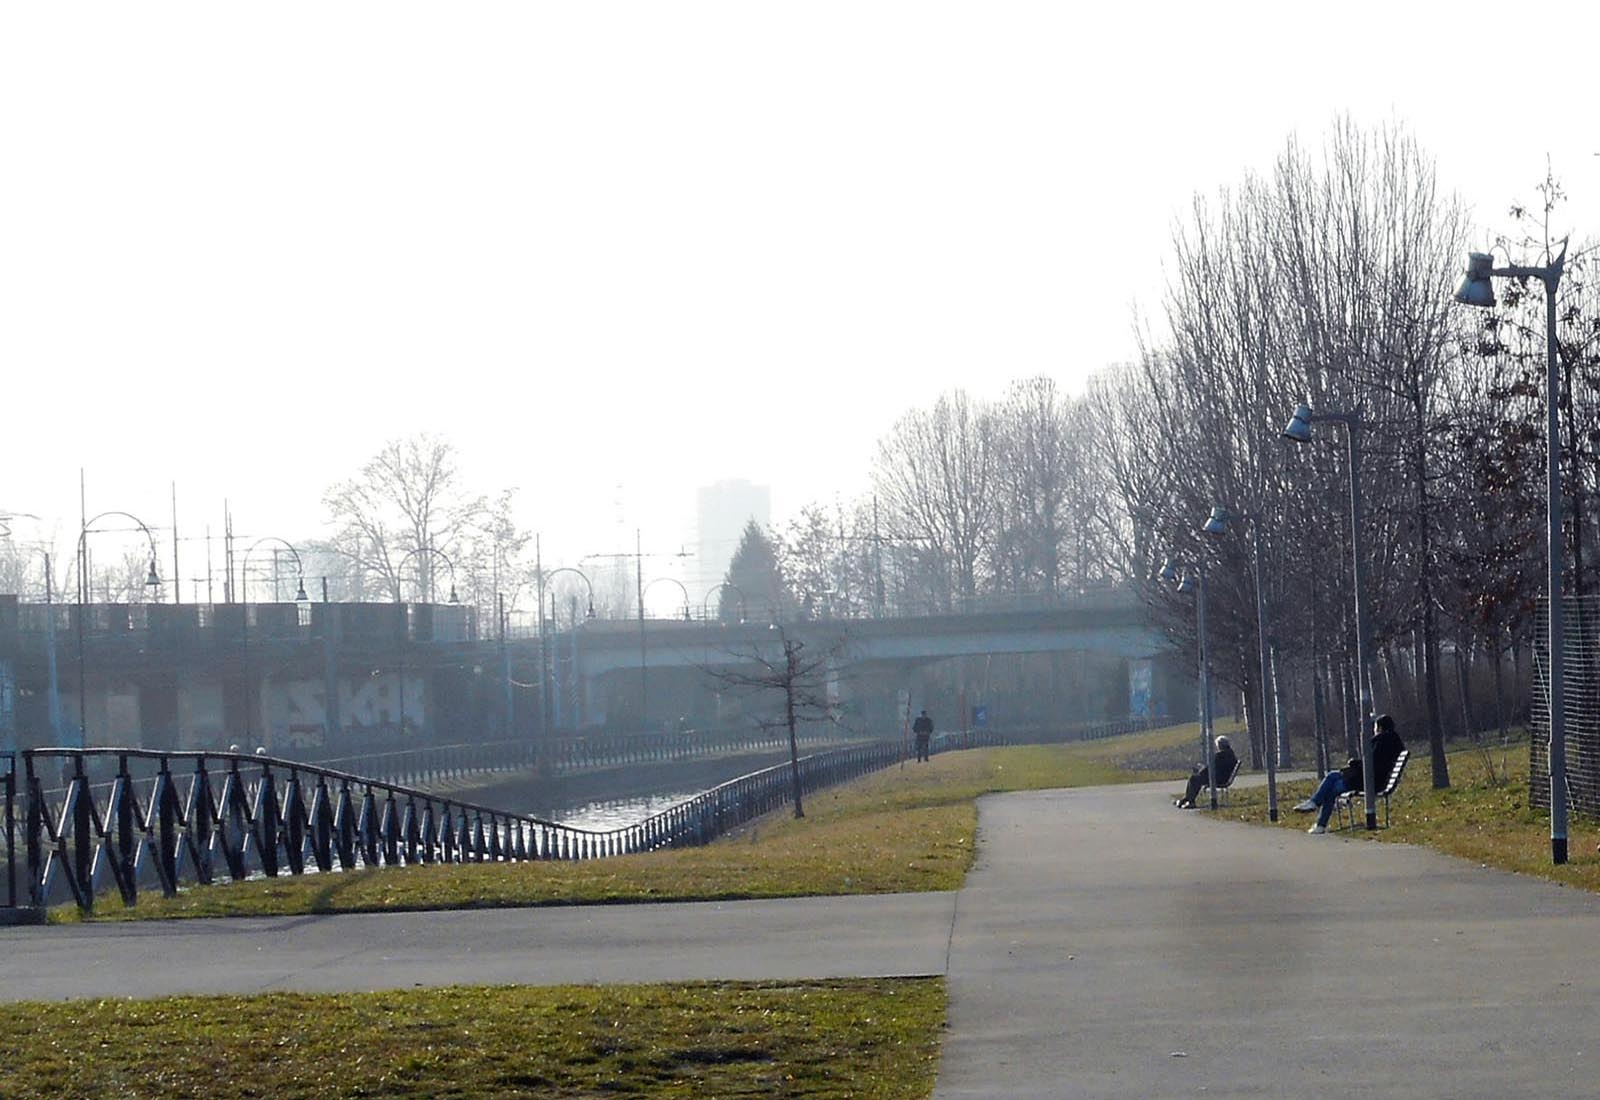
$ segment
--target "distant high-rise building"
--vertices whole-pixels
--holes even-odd
[[[698,489],[696,512],[696,555],[695,568],[698,595],[702,598],[715,586],[723,581],[745,526],[752,520],[765,527],[771,523],[770,488],[741,479],[726,479]]]

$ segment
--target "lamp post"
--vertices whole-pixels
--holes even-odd
[[[409,612],[403,601],[403,572],[405,564],[412,557],[421,554],[435,555],[442,559],[449,569],[451,580],[448,602],[453,606],[459,604],[456,586],[456,574],[453,560],[444,552],[430,546],[418,546],[404,554],[396,565],[396,585],[397,603],[401,609],[400,618],[402,629],[398,644],[399,659],[397,692],[399,733],[403,739],[406,730],[405,675],[405,651],[409,638]],[[432,594],[431,578],[425,592]]]
[[[740,623],[744,622],[747,616],[747,608],[744,594],[738,586],[730,582],[721,582],[711,588],[707,593],[703,601],[703,614],[709,619],[709,604],[711,596],[723,589],[730,589],[737,595],[739,602]],[[719,619],[720,617],[720,596],[719,598]]]
[[[296,548],[286,540],[273,536],[265,536],[251,544],[244,554],[241,569],[241,633],[242,641],[241,656],[245,691],[246,745],[253,741],[253,721],[255,705],[254,684],[251,677],[249,653],[249,567],[251,554],[264,543],[275,543],[274,549],[287,549],[295,560],[297,571],[297,586],[295,601],[297,605],[308,603],[309,599],[304,586],[303,564]]]
[[[541,589],[550,586],[556,576],[565,573],[574,574],[584,582],[587,596],[586,618],[591,620],[596,618],[592,581],[578,568],[563,566],[553,570],[542,578]],[[553,725],[559,728],[561,721],[561,713],[559,693],[556,689],[556,663],[552,660],[550,664],[550,697],[553,702]],[[576,649],[577,639],[576,607],[574,602],[574,620],[572,626],[572,675],[576,677],[577,671]],[[556,627],[554,609],[555,593],[551,591],[552,610],[551,619],[552,625]],[[545,640],[541,636],[541,668],[544,667],[543,651]],[[509,668],[507,668],[508,696],[509,700]],[[574,729],[580,724],[575,721]]]
[[[1268,803],[1269,821],[1278,821],[1278,803],[1276,783],[1276,760],[1278,745],[1271,711],[1269,689],[1269,657],[1264,582],[1262,567],[1261,531],[1259,520],[1253,514],[1245,513],[1241,516],[1251,527],[1257,620],[1260,675],[1259,687],[1262,742],[1267,770]],[[1216,536],[1225,534],[1233,515],[1223,506],[1214,506],[1202,529],[1204,533]]]
[[[58,745],[62,739],[62,723],[58,673],[52,566],[51,557],[48,551],[41,551],[44,564],[46,618],[46,636],[49,691],[48,713],[52,734]]]
[[[1209,665],[1206,643],[1206,610],[1203,566],[1198,563],[1192,569],[1186,569],[1180,577],[1176,562],[1169,556],[1160,570],[1161,579],[1169,583],[1176,583],[1179,594],[1194,593],[1196,598],[1196,617],[1199,689],[1199,708],[1198,712],[1203,759],[1207,770],[1210,807],[1213,811],[1219,808],[1214,763]]]
[[[638,617],[641,666],[641,720],[645,729],[650,730],[646,706],[647,698],[646,687],[648,674],[646,617],[645,600],[650,588],[663,581],[678,585],[684,598],[683,611],[683,618],[685,622],[691,621],[691,616],[687,588],[680,581],[670,577],[658,577],[645,584],[641,584],[638,595],[639,611]]]
[[[131,513],[118,510],[109,510],[83,521],[76,549],[78,564],[78,585],[77,642],[79,723],[78,740],[79,748],[87,744],[85,635],[84,620],[88,609],[90,590],[88,571],[87,538],[96,522],[107,517],[119,516],[133,521],[144,534],[149,544],[151,553],[149,570],[145,583],[146,587],[159,588],[162,583],[156,568],[157,552],[154,538],[148,526]]]
[[[682,609],[684,622],[692,621],[688,591],[683,583],[672,577],[658,577],[646,584],[643,590],[645,594],[656,584],[665,582],[677,585],[682,593],[684,601]]]
[[[1370,645],[1365,594],[1365,557],[1362,544],[1362,503],[1360,479],[1361,443],[1364,421],[1360,410],[1345,412],[1313,412],[1308,401],[1297,406],[1282,435],[1294,443],[1309,443],[1312,438],[1312,424],[1321,421],[1341,423],[1346,428],[1348,478],[1351,520],[1352,575],[1356,624],[1357,668],[1357,687],[1362,713],[1360,735],[1366,829],[1377,830],[1376,799],[1372,746],[1372,722],[1375,711],[1375,687],[1368,662]]]
[[[1458,302],[1487,309],[1496,305],[1492,277],[1535,278],[1543,282],[1546,298],[1547,393],[1546,398],[1547,458],[1547,545],[1549,712],[1548,754],[1551,814],[1550,830],[1552,861],[1558,865],[1568,862],[1567,787],[1564,724],[1564,640],[1562,594],[1563,549],[1559,425],[1560,378],[1556,321],[1557,293],[1563,272],[1567,246],[1564,241],[1560,253],[1546,267],[1515,265],[1495,268],[1492,254],[1469,252],[1465,272],[1453,295]]]

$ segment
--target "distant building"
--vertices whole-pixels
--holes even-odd
[[[770,488],[741,479],[727,479],[698,489],[696,508],[696,556],[692,589],[701,599],[723,580],[744,528],[752,520],[765,527],[771,524]]]

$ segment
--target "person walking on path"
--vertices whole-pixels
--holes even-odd
[[[1238,763],[1238,759],[1227,736],[1219,734],[1215,740],[1215,750],[1213,754],[1213,764],[1218,783],[1224,783],[1233,775]],[[1198,764],[1188,780],[1185,794],[1174,803],[1180,808],[1194,808],[1196,795],[1211,782],[1211,773],[1203,762]]]
[[[1349,792],[1356,794],[1364,793],[1363,766],[1360,756],[1352,756],[1342,770],[1329,772],[1312,796],[1293,807],[1296,812],[1319,812],[1316,821],[1307,831],[1312,834],[1325,834],[1339,795]],[[1386,714],[1376,718],[1376,732],[1372,743],[1374,780],[1380,790],[1385,786],[1396,761],[1406,747],[1397,733],[1393,718]]]
[[[916,759],[920,762],[927,762],[930,758],[930,748],[931,738],[934,728],[932,720],[924,708],[913,723],[912,730],[915,737]]]

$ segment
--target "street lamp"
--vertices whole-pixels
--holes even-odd
[[[1260,706],[1262,741],[1267,770],[1269,821],[1278,821],[1278,803],[1276,783],[1276,759],[1278,746],[1272,718],[1268,692],[1269,662],[1264,583],[1262,568],[1261,533],[1259,520],[1250,513],[1240,515],[1251,527],[1257,617],[1260,672]],[[1225,535],[1233,515],[1223,506],[1214,506],[1202,529],[1204,533],[1215,536]]]
[[[255,692],[251,675],[249,655],[249,605],[248,598],[250,557],[254,551],[264,543],[275,543],[274,551],[286,548],[295,560],[297,574],[297,588],[295,598],[296,606],[308,603],[309,599],[304,586],[303,562],[296,548],[286,540],[273,536],[266,536],[255,541],[245,552],[241,568],[241,633],[242,641],[241,658],[245,690],[246,746],[253,742],[253,721],[255,705]]]
[[[747,608],[744,594],[738,586],[730,582],[721,582],[709,589],[703,601],[703,613],[709,619],[709,603],[712,596],[724,589],[731,589],[737,596],[739,603],[739,620],[742,624],[747,616]],[[720,616],[720,596],[719,598],[719,620]]]
[[[79,720],[79,746],[87,745],[86,686],[84,620],[87,612],[90,592],[88,572],[87,538],[96,522],[107,517],[119,516],[133,521],[144,534],[149,544],[151,553],[148,575],[145,581],[145,587],[159,588],[162,583],[156,568],[157,553],[154,538],[148,526],[130,513],[118,510],[108,510],[83,522],[77,544],[79,603],[77,611],[78,686]]]
[[[1159,574],[1163,581],[1176,584],[1176,591],[1180,594],[1194,593],[1196,600],[1196,620],[1199,675],[1199,720],[1203,759],[1207,770],[1210,808],[1214,811],[1219,807],[1214,762],[1209,665],[1206,643],[1206,609],[1203,566],[1199,561],[1191,568],[1186,568],[1180,573],[1176,560],[1169,556],[1164,562]]]
[[[677,585],[682,593],[684,601],[682,609],[684,622],[692,621],[688,592],[686,586],[680,581],[671,577],[658,577],[647,583],[642,591],[646,594],[655,584],[665,582]]]
[[[596,616],[594,604],[592,582],[584,572],[574,567],[559,567],[541,576],[541,591],[551,586],[554,578],[563,573],[572,573],[584,582],[587,598],[586,619],[593,620]],[[560,728],[562,720],[560,694],[557,683],[557,663],[553,658],[549,663],[549,698],[552,703],[552,728]],[[576,603],[574,599],[571,638],[571,677],[577,678],[577,653],[578,637],[576,611]],[[544,618],[541,612],[540,621],[541,631],[539,641],[540,651],[541,681],[544,677],[546,640],[543,631]],[[556,593],[551,589],[551,623],[557,626],[554,608]],[[581,712],[573,725],[575,730],[581,727]],[[509,700],[509,663],[506,669]],[[541,685],[541,694],[546,690]]]
[[[1562,594],[1562,510],[1559,431],[1560,380],[1556,321],[1557,293],[1563,272],[1567,246],[1563,241],[1561,252],[1545,267],[1514,265],[1496,268],[1492,254],[1469,252],[1465,272],[1453,295],[1458,302],[1486,309],[1496,304],[1492,277],[1536,278],[1544,284],[1546,300],[1547,391],[1546,398],[1547,456],[1547,544],[1549,711],[1549,735],[1548,754],[1551,814],[1550,830],[1552,861],[1558,865],[1568,862],[1566,764],[1564,726],[1564,640]]]
[[[1362,711],[1360,734],[1366,829],[1377,830],[1376,799],[1372,745],[1372,721],[1375,710],[1375,687],[1368,663],[1370,645],[1365,596],[1365,557],[1362,546],[1362,504],[1360,480],[1361,437],[1364,426],[1363,415],[1359,409],[1347,412],[1313,412],[1308,401],[1298,405],[1282,435],[1292,442],[1303,444],[1312,441],[1312,425],[1320,421],[1341,423],[1346,429],[1348,480],[1351,517],[1351,544],[1356,630],[1358,692]]]

